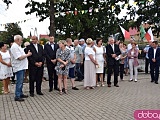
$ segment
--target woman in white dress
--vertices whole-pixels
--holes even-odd
[[[92,47],[92,41],[94,41],[90,38],[89,37],[86,41],[87,45],[85,49],[85,54],[84,69],[84,87],[87,89],[94,89],[94,86],[96,86],[96,70],[95,68],[97,64],[98,66],[98,64],[95,58],[95,52]]]
[[[97,77],[100,77],[101,85],[102,86],[104,86],[103,79],[103,74],[104,70],[103,72],[104,66],[104,60],[105,62],[104,53],[104,47],[102,45],[102,39],[99,38],[96,40],[96,44],[98,44],[94,47],[96,51],[96,55],[95,53],[96,57],[96,59],[98,63],[98,65],[96,67],[96,82],[97,88],[99,86],[98,81],[99,78]]]
[[[4,80],[3,81],[4,90],[4,94],[8,94],[9,92],[9,88],[8,88],[10,81],[10,77],[14,76],[13,75],[11,64],[11,57],[9,51],[7,49],[7,45],[2,42],[0,42],[0,79]]]

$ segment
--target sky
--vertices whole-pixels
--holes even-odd
[[[23,22],[22,22],[18,24],[21,28],[24,37],[28,37],[30,35],[30,31],[31,32],[33,36],[34,34],[39,36],[39,34],[49,34],[48,25],[49,27],[49,19],[44,20],[43,22],[39,22],[39,18],[38,17],[37,18],[35,14],[27,15],[25,13],[28,9],[25,8],[26,3],[27,5],[28,0],[12,0],[12,4],[10,4],[9,9],[6,10],[7,7],[6,6],[2,1],[3,0],[0,0],[0,24],[12,23],[18,22],[19,21],[23,21]],[[0,31],[4,31],[4,26],[2,26],[0,25]],[[46,1],[44,0],[38,0],[36,1],[42,2]],[[37,31],[37,34],[35,31],[34,33],[36,27]],[[24,22],[24,20],[26,20],[26,22]]]
[[[33,35],[35,35],[39,36],[41,34],[49,34],[48,25],[49,27],[49,18],[45,19],[43,22],[39,22],[39,19],[34,13],[30,15],[26,15],[25,12],[28,11],[28,8],[25,8],[25,6],[28,2],[28,0],[12,0],[12,4],[9,5],[9,9],[6,10],[6,4],[3,3],[2,0],[0,0],[0,27],[0,31],[4,31],[4,26],[1,25],[2,24],[11,23],[15,23],[19,21],[24,21],[22,22],[21,22],[18,24],[21,28],[23,35],[25,38],[29,36],[31,31],[32,36]],[[119,16],[120,19],[126,12],[126,10],[122,10],[120,15]],[[33,0],[36,1],[40,2],[44,2],[47,0]],[[35,32],[35,27],[37,30],[37,32]],[[129,0],[132,2],[133,2],[133,0]],[[25,22],[24,22],[25,19],[27,21]]]

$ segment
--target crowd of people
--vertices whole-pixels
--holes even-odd
[[[44,64],[46,64],[48,73],[49,87],[49,92],[53,92],[53,89],[59,91],[60,95],[64,94],[68,94],[67,87],[67,80],[70,79],[72,86],[72,90],[79,90],[75,84],[75,80],[79,81],[83,81],[85,90],[95,89],[95,87],[104,86],[105,74],[107,69],[107,86],[111,88],[111,76],[114,76],[114,81],[113,83],[115,87],[119,87],[118,80],[118,75],[123,82],[124,74],[128,76],[128,69],[129,67],[130,82],[134,80],[136,83],[138,80],[138,67],[139,65],[138,60],[139,48],[134,39],[131,39],[129,44],[127,45],[122,42],[115,41],[113,37],[108,37],[108,43],[105,47],[103,44],[103,40],[99,37],[95,42],[91,38],[85,39],[87,40],[82,39],[78,40],[79,39],[72,40],[70,37],[65,40],[60,40],[56,44],[52,35],[48,42],[43,46],[39,44],[39,39],[35,36],[31,36],[31,42],[26,44],[24,49],[21,47],[23,40],[22,36],[18,35],[14,35],[14,42],[9,50],[7,48],[7,44],[0,42],[0,79],[3,80],[4,94],[8,94],[9,90],[8,86],[10,82],[11,77],[15,74],[16,76],[15,101],[24,101],[24,98],[26,98],[29,96],[24,94],[22,90],[26,72],[28,72],[29,76],[29,92],[31,97],[34,97],[34,87],[37,95],[43,95],[41,88],[44,69]],[[160,57],[160,49],[157,41],[150,41],[148,45],[144,49],[146,56],[145,62],[146,64],[145,69],[145,73],[148,73],[148,66],[150,63],[151,82],[158,84],[159,73]]]

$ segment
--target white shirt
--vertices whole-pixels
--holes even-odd
[[[23,55],[25,55],[25,53],[22,47],[15,43],[13,43],[10,50],[11,52],[11,61],[13,69],[13,72],[19,72],[17,71],[28,69],[28,62],[27,58],[25,58],[21,60],[17,59]]]
[[[154,59],[155,57],[157,48],[155,49],[154,50]]]
[[[114,44],[111,44],[111,46],[113,50],[114,53]]]
[[[37,52],[38,52],[38,48],[37,44],[33,44]]]
[[[54,51],[54,44],[56,43],[50,43],[49,41],[49,43],[51,46]]]
[[[85,60],[90,60],[89,56],[87,55],[93,55],[94,60],[95,58],[95,50],[94,52],[93,48],[87,47],[85,49]]]

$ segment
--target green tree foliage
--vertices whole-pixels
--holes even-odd
[[[6,24],[5,29],[7,31],[5,31],[0,34],[1,38],[0,36],[1,40],[2,41],[3,41],[9,44],[14,41],[13,40],[14,35],[17,35],[18,34],[23,36],[23,34],[20,27],[19,27],[17,23],[9,23],[11,24]]]
[[[1,0],[5,3],[6,3],[8,9],[10,3],[11,4],[12,4],[11,0]]]
[[[160,0],[135,0],[135,2],[137,2],[138,9],[134,8],[131,4],[131,6],[128,6],[128,11],[129,9],[128,15],[130,15],[130,18],[133,19],[134,19],[137,14],[138,16],[137,20],[136,18],[135,26],[139,27],[141,23],[149,20],[150,24],[155,24],[154,32],[158,33],[157,34],[157,37],[159,37],[160,27],[160,11],[159,13],[160,9]]]
[[[29,14],[36,13],[36,15],[40,17],[40,21],[42,21],[47,18],[51,16],[50,11],[53,6],[54,8],[54,13],[51,14],[55,14],[55,18],[54,23],[55,21],[55,26],[54,28],[59,31],[58,32],[53,29],[50,28],[50,32],[52,31],[56,32],[57,37],[58,36],[63,36],[64,38],[69,37],[75,38],[78,37],[82,37],[84,38],[91,37],[95,39],[97,37],[104,37],[104,38],[119,31],[118,26],[118,24],[125,20],[118,20],[117,17],[121,10],[119,5],[117,4],[119,0],[72,0],[57,0],[58,2],[54,0],[45,0],[47,1],[43,3],[36,2],[32,0],[26,5],[26,8],[30,7],[30,11],[26,12],[26,14]],[[126,0],[120,0],[126,3],[129,2]],[[51,4],[52,1],[52,6]]]

